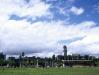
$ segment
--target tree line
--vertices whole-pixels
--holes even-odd
[[[35,67],[33,68],[38,67],[63,67],[64,63],[66,67],[67,66],[80,65],[87,66],[85,65],[90,66],[98,66],[99,64],[99,58],[94,57],[96,56],[82,55],[84,56],[78,55],[68,55],[65,57],[63,55],[56,55],[58,56],[53,55],[52,57],[44,57],[46,58],[38,57],[34,56],[30,57],[25,56],[25,54],[23,51],[19,56],[18,58],[12,57],[8,57],[10,58],[6,59],[6,55],[5,55],[2,53],[0,53],[0,66],[3,67]],[[65,63],[63,62],[64,58],[66,58],[65,61],[66,59]],[[85,60],[91,60],[89,61],[83,61]],[[77,61],[80,60],[81,60],[81,62]]]

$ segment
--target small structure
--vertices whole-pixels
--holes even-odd
[[[62,60],[63,64],[63,67],[76,65],[87,66],[93,66],[94,65],[93,58],[91,55],[92,58],[89,57],[91,56],[87,56],[87,58],[83,56],[80,56],[80,54],[77,54],[67,55],[67,46],[63,46],[64,52],[63,50],[64,54],[64,60]],[[88,58],[89,58],[89,59],[88,60]]]
[[[63,48],[64,50],[64,60],[66,60],[67,54],[67,48],[64,44]]]
[[[36,67],[38,68],[39,67],[38,60],[37,58],[37,62]]]

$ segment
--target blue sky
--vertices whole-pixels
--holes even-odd
[[[79,54],[83,54],[98,55],[99,53],[99,20],[98,22],[99,14],[99,0],[0,0],[0,17],[1,15],[0,22],[0,52],[3,52],[8,55],[18,55],[23,52],[25,52],[26,55],[34,56],[34,55],[38,56],[42,56],[42,57],[46,56],[51,56],[54,54],[63,54],[63,50],[62,47],[63,45],[67,45],[68,49],[68,54],[78,53]]]
[[[92,21],[90,20],[97,22],[98,22],[99,13],[97,7],[98,9],[99,1],[97,0],[90,0],[92,1],[88,0],[84,1],[86,0],[75,0],[77,1],[70,0],[72,1],[64,0],[42,0],[48,4],[51,4],[51,7],[49,9],[53,14],[54,15],[53,20],[66,20],[68,17],[68,16],[69,15],[69,18],[70,23],[79,23],[83,21],[87,21],[85,20]],[[21,16],[13,13],[13,15],[12,13],[10,19],[18,20],[27,19],[28,17],[28,21],[31,22],[31,21],[36,22],[32,20],[31,16],[25,15],[26,16]],[[73,6],[79,9],[81,8],[85,11],[83,13],[79,14],[79,16],[76,15],[71,12],[68,11],[69,9],[73,7]],[[41,17],[37,17],[36,21],[37,19],[37,22],[39,18],[39,21],[43,19],[43,21],[47,21],[46,20],[50,21],[53,19],[51,18],[52,19],[45,17],[47,16],[43,16]],[[27,2],[24,4],[27,4],[31,1],[29,0],[27,0],[23,2]],[[60,10],[64,11],[64,13],[58,11],[62,11]],[[66,13],[68,13],[68,15],[67,15]]]

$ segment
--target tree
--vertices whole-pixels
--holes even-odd
[[[9,66],[14,67],[15,67],[15,62],[16,64],[15,60],[15,57],[10,57],[9,56],[8,61]]]
[[[19,57],[20,67],[22,67],[22,56],[20,55]]]
[[[3,66],[5,59],[5,55],[2,53],[0,53],[0,65]]]
[[[22,55],[23,58],[25,55],[25,53],[23,51],[21,55]]]
[[[89,55],[84,55],[84,58],[87,60],[89,60]]]
[[[0,66],[4,66],[3,65],[4,60],[0,58]]]
[[[20,67],[22,67],[23,66],[25,53],[23,52],[22,52],[19,58],[20,60]]]
[[[52,58],[52,67],[54,67],[55,61],[55,55],[53,55]]]

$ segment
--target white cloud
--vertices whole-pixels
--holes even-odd
[[[99,47],[98,47],[98,44],[99,44],[99,34],[98,33],[99,33],[99,27],[92,27],[95,26],[95,23],[89,22],[90,26],[88,25],[89,27],[87,29],[86,24],[89,24],[85,22],[85,23],[81,23],[86,26],[84,28],[81,28],[80,32],[82,32],[83,35],[84,35],[83,39],[77,41],[75,41],[70,44],[69,44],[69,47],[70,47],[71,51],[73,51],[73,53],[75,53],[78,52],[82,54],[85,53],[85,54],[98,54],[99,53]],[[81,27],[82,27],[82,26]],[[80,28],[79,28],[80,29]],[[73,50],[74,50],[74,51]]]
[[[97,4],[93,6],[93,9],[97,12],[99,13],[99,1]]]
[[[8,54],[18,54],[22,52],[23,50],[26,53],[32,53],[43,56],[46,53],[52,54],[56,53],[57,54],[61,54],[63,52],[62,48],[63,44],[58,44],[57,42],[60,40],[64,40],[73,39],[77,37],[83,37],[83,39],[81,40],[74,41],[66,46],[68,46],[69,53],[70,52],[75,52],[80,53],[81,49],[85,48],[84,52],[88,51],[89,53],[94,50],[89,49],[89,44],[93,44],[91,47],[93,47],[94,49],[94,43],[98,41],[99,41],[99,35],[98,37],[99,28],[97,27],[93,28],[91,27],[95,26],[95,23],[91,21],[82,22],[82,23],[75,25],[64,25],[63,22],[54,22],[52,21],[51,23],[45,22],[38,22],[31,24],[27,22],[24,20],[18,21],[8,20],[5,24],[1,25],[0,26],[0,34],[2,37],[0,38],[1,42],[1,49],[2,51]],[[76,49],[78,50],[73,50]],[[96,46],[98,46],[97,44]],[[49,56],[51,56],[50,54]],[[98,53],[98,50],[97,51]]]
[[[72,12],[76,15],[81,15],[84,11],[84,9],[82,8],[78,8],[74,6],[69,10]]]
[[[48,13],[49,10],[48,9],[50,5],[48,4],[46,4],[40,0],[34,0],[36,1],[30,0],[32,2],[30,2],[26,4],[24,1],[25,0],[0,0],[0,14],[10,15],[11,14],[16,14],[20,16],[26,16],[26,15],[34,17],[37,16],[50,15],[49,11]]]
[[[85,52],[91,53],[89,52],[95,51],[95,53],[99,53],[98,49],[99,49],[97,41],[98,43],[99,41],[99,34],[98,36],[99,31],[99,27],[95,27],[96,23],[92,21],[85,21],[79,24],[74,24],[70,25],[64,24],[64,21],[56,21],[46,22],[40,21],[31,24],[25,20],[16,21],[14,20],[9,20],[9,15],[13,14],[17,14],[20,16],[24,16],[29,15],[33,17],[39,16],[38,17],[46,15],[48,16],[49,14],[52,15],[54,15],[49,12],[50,5],[43,2],[39,0],[34,0],[36,1],[30,0],[33,1],[26,5],[23,1],[19,0],[0,0],[0,37],[0,50],[7,54],[19,54],[24,51],[25,53],[30,54],[28,53],[40,56],[43,56],[48,53],[48,56],[50,56],[55,53],[56,54],[62,54],[63,50],[62,48],[63,44],[56,43],[61,40],[63,40],[74,39],[78,37],[83,37],[83,39],[74,41],[68,44],[67,43],[69,53],[77,52],[78,53]],[[77,15],[79,15],[83,13],[84,11],[83,9],[83,12],[81,8],[75,8],[77,7],[73,8],[72,7],[73,12]],[[76,12],[75,10],[76,9]],[[82,50],[83,49],[85,50]]]

